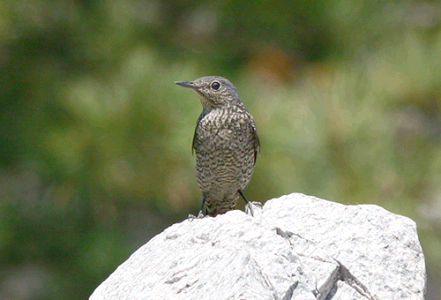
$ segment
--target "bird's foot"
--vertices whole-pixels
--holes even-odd
[[[200,210],[197,217],[199,219],[201,219],[205,217],[205,215],[204,215],[202,210]]]
[[[258,202],[248,202],[245,207],[245,213],[251,216],[256,217],[261,214],[263,206],[262,203]]]
[[[197,217],[191,214],[189,214],[188,219],[191,221],[195,219],[201,219],[205,217],[202,211],[203,210],[200,210],[197,216]]]

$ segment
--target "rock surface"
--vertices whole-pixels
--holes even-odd
[[[139,249],[98,287],[91,296],[90,300],[111,299],[288,299],[304,300],[313,299],[327,300],[344,299],[424,299],[426,277],[424,256],[417,235],[415,222],[406,217],[396,215],[374,205],[360,205],[348,206],[300,194],[292,194],[266,202],[263,208],[254,206],[254,217],[237,210],[213,218],[189,219],[168,228]]]

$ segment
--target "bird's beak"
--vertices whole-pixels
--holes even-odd
[[[191,81],[177,81],[174,83],[183,87],[190,88],[194,90],[200,89],[199,88],[199,86],[195,85],[195,83]]]

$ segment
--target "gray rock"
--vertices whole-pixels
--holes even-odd
[[[262,207],[256,205],[246,208],[253,216],[237,210],[213,218],[189,219],[168,228],[137,251],[100,285],[91,296],[90,300],[111,299],[278,299],[283,300],[334,299],[424,299],[426,278],[424,258],[418,239],[415,223],[408,218],[393,214],[376,205],[360,205],[348,206],[300,194],[293,194],[269,201]]]

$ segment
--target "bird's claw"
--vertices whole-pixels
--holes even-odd
[[[201,219],[205,217],[202,211],[203,210],[199,211],[198,215],[196,216],[192,215],[194,214],[189,214],[188,218],[191,222],[192,221],[195,219]]]
[[[245,213],[251,216],[255,217],[259,214],[261,213],[263,205],[259,202],[248,202],[245,207]]]

